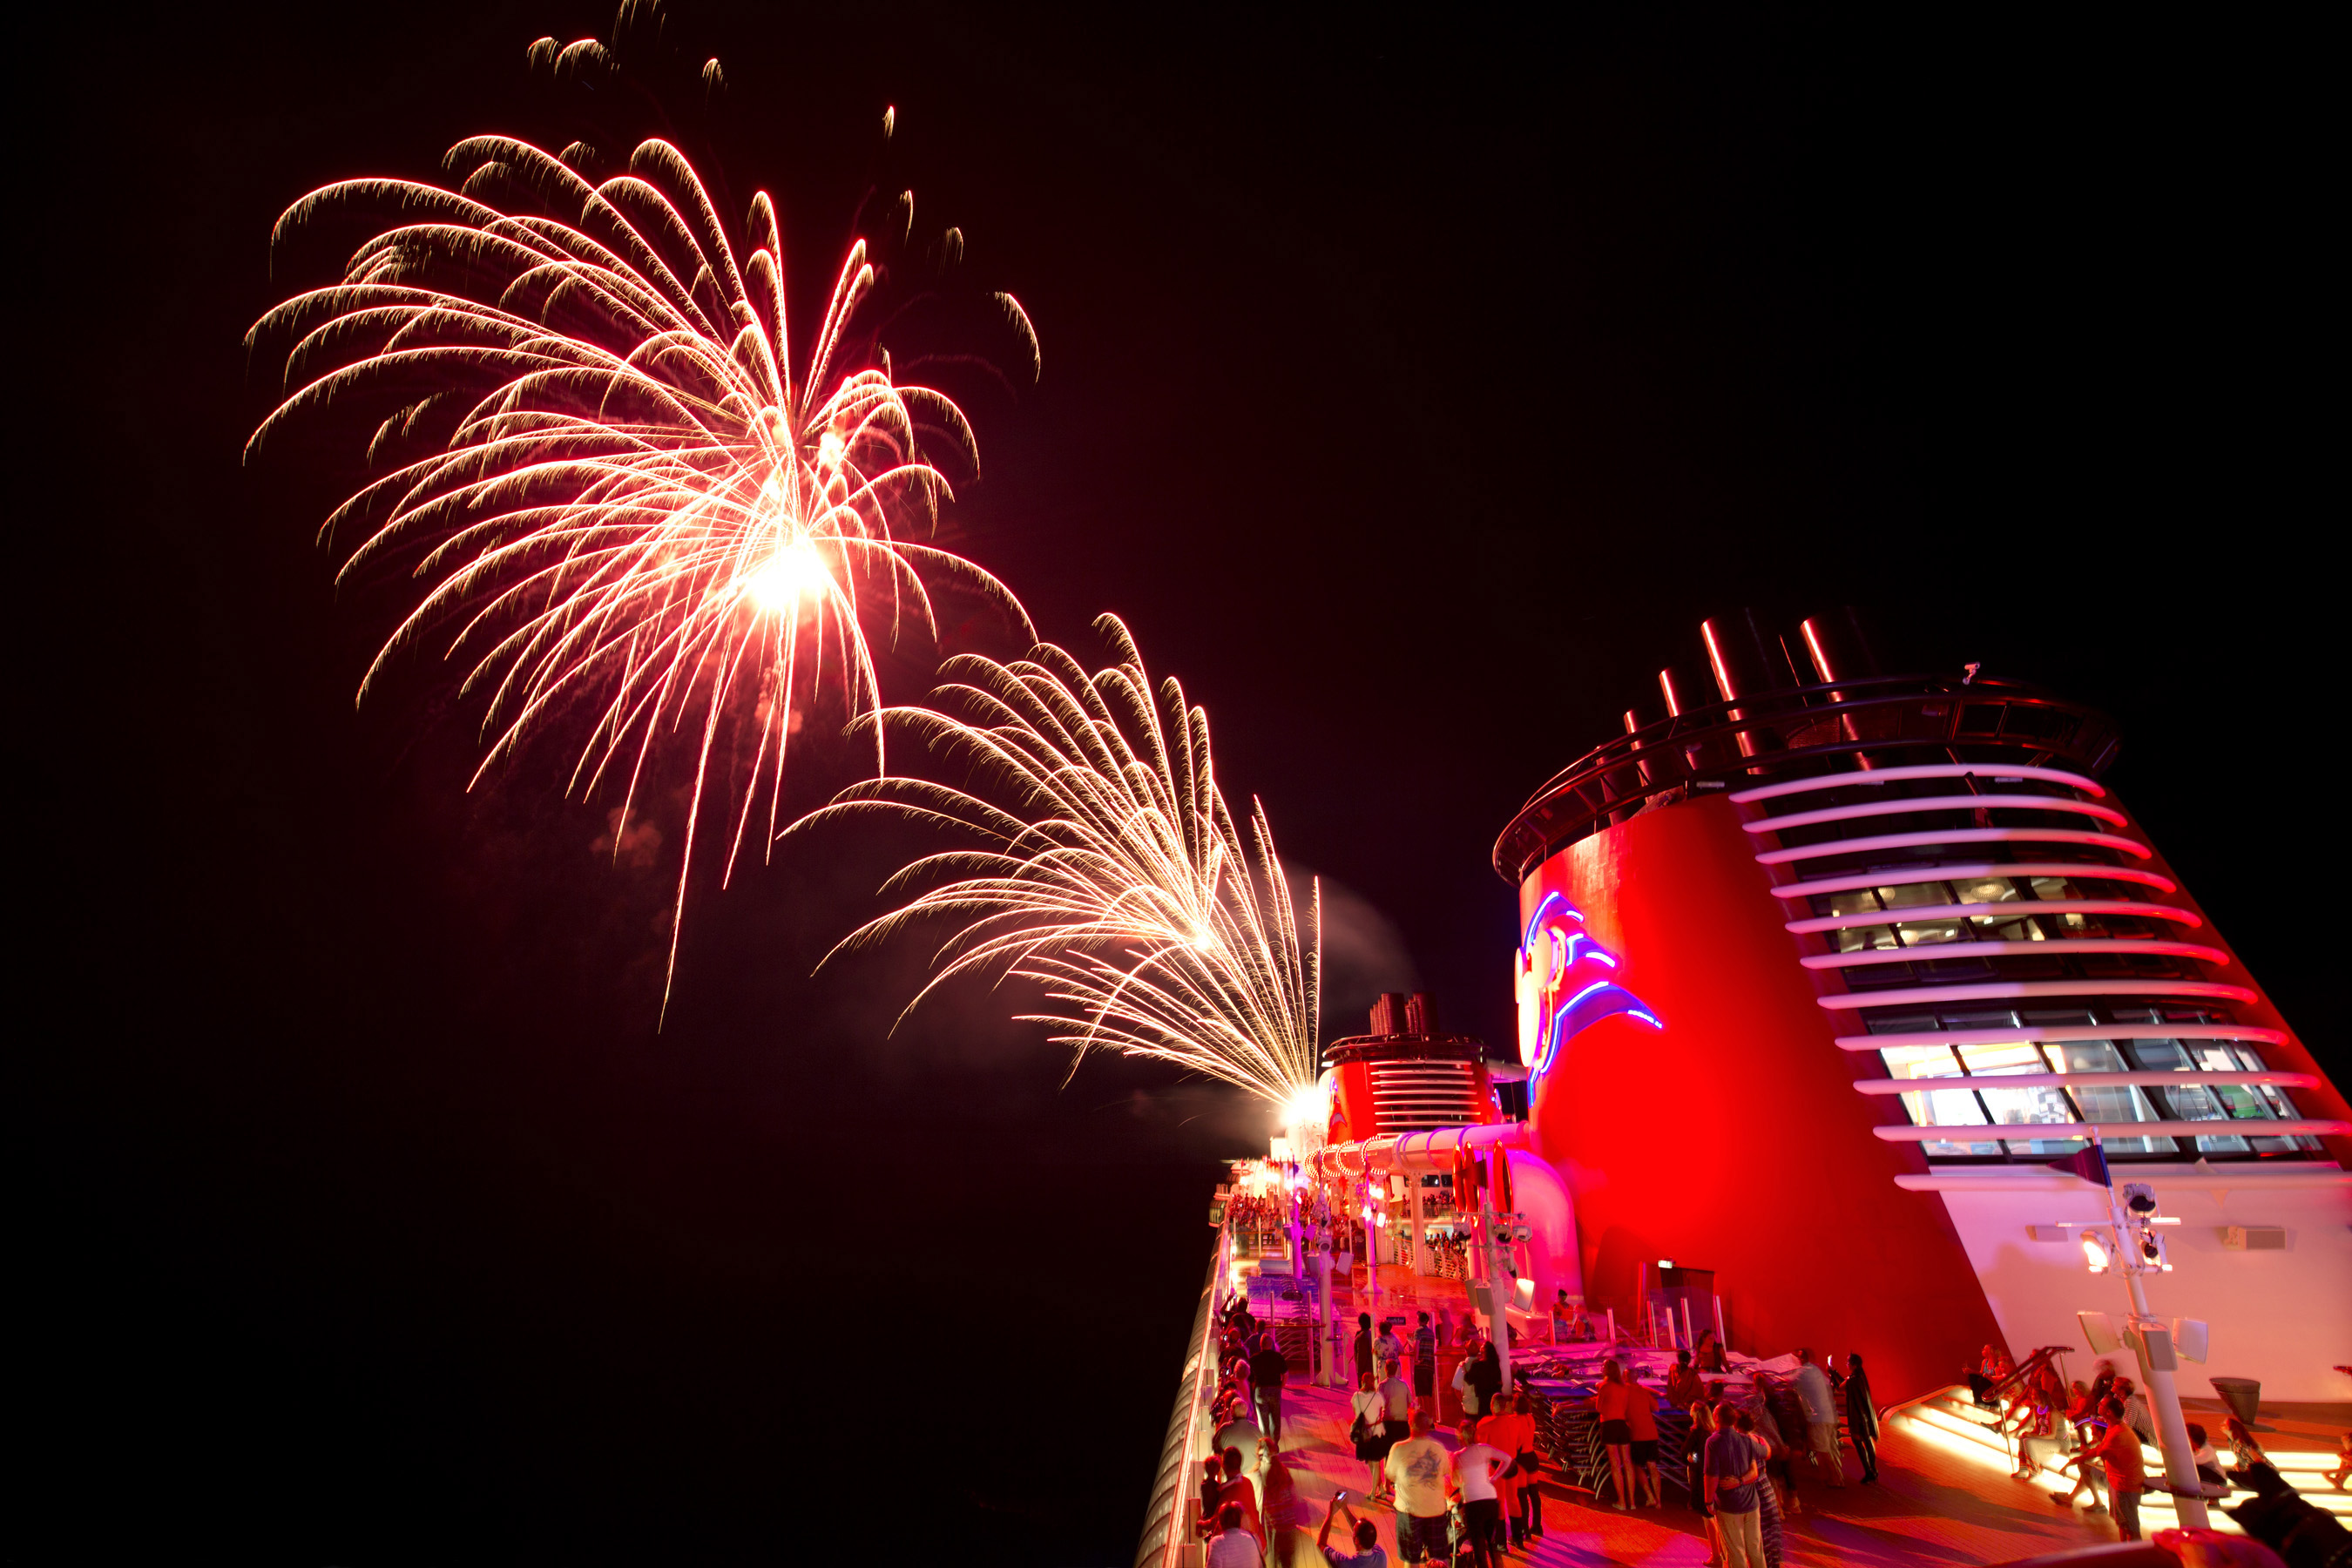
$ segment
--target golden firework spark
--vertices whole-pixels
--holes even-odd
[[[1023,1016],[1053,1026],[1056,1043],[1167,1061],[1243,1087],[1291,1114],[1318,1083],[1319,887],[1310,892],[1304,933],[1263,806],[1253,799],[1245,833],[1214,780],[1207,718],[1172,678],[1154,687],[1126,626],[1108,615],[1097,621],[1117,661],[1090,674],[1065,649],[1043,644],[1012,665],[968,655],[950,661],[933,708],[889,708],[874,721],[900,727],[969,771],[971,788],[903,776],[866,781],[799,825],[877,813],[951,830],[961,845],[915,860],[884,887],[915,897],[848,937],[842,948],[878,940],[918,921],[944,917],[957,929],[934,955],[934,974],[907,1011],[956,974],[1013,973],[1042,982],[1055,1011]]]

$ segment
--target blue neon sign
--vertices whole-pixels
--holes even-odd
[[[1548,893],[1528,922],[1516,961],[1522,1058],[1533,1079],[1540,1079],[1557,1060],[1563,1045],[1605,1017],[1623,1016],[1660,1030],[1664,1024],[1637,995],[1609,980],[1592,977],[1593,969],[1614,971],[1620,962],[1581,928],[1586,917],[1559,893]]]

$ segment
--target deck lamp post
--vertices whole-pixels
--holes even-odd
[[[2131,1307],[2124,1340],[2135,1354],[2157,1427],[2168,1486],[2182,1525],[2200,1529],[2210,1524],[2207,1507],[2175,1381],[2179,1362],[2169,1325],[2150,1313],[2144,1276],[2172,1270],[2158,1227],[2179,1224],[2178,1219],[2160,1215],[2154,1188],[2143,1183],[2126,1183],[2119,1193],[2105,1161],[2103,1145],[2095,1131],[2090,1149],[2051,1164],[2102,1189],[2108,1210],[2107,1226],[2080,1226],[2086,1268],[2095,1275],[2113,1270],[2122,1275]]]

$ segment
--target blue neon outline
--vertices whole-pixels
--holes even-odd
[[[1606,1017],[1626,1016],[1662,1031],[1665,1026],[1642,999],[1622,987],[1604,980],[1593,982],[1552,1008],[1539,1033],[1536,1062],[1530,1067],[1530,1083],[1547,1074],[1567,1042]],[[1519,955],[1523,964],[1532,967],[1534,947],[1555,904],[1559,905],[1561,917],[1583,925],[1586,917],[1559,891],[1548,892],[1528,923]],[[1560,940],[1563,975],[1579,963],[1591,961],[1614,971],[1620,962],[1585,931],[1554,932]],[[1571,1013],[1583,1013],[1572,1029],[1565,1027]],[[1590,998],[1601,1005],[1587,1008],[1583,1005]]]

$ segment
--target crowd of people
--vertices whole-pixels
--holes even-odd
[[[1729,1399],[1725,1380],[1706,1378],[1688,1351],[1678,1352],[1665,1385],[1665,1398],[1690,1415],[1684,1461],[1692,1482],[1691,1504],[1701,1515],[1709,1542],[1709,1564],[1738,1568],[1780,1568],[1785,1550],[1785,1521],[1803,1511],[1798,1490],[1800,1467],[1814,1471],[1834,1489],[1846,1485],[1838,1426],[1841,1409],[1866,1484],[1876,1482],[1877,1419],[1864,1359],[1859,1352],[1847,1354],[1843,1371],[1819,1361],[1809,1347],[1797,1352],[1798,1367],[1787,1380],[1757,1374],[1753,1407]]]
[[[1360,1489],[1338,1493],[1315,1543],[1330,1568],[1389,1568],[1370,1508],[1392,1510],[1396,1554],[1403,1561],[1500,1568],[1543,1536],[1536,1401],[1505,1390],[1498,1351],[1471,1319],[1420,1310],[1411,1329],[1359,1314],[1351,1344],[1354,1385],[1348,1440],[1365,1477]],[[1799,1480],[1808,1473],[1831,1489],[1848,1485],[1841,1436],[1852,1442],[1864,1485],[1877,1481],[1878,1418],[1863,1355],[1821,1359],[1803,1348],[1787,1376],[1748,1368],[1748,1386],[1730,1394],[1722,1349],[1710,1333],[1696,1351],[1682,1350],[1658,1388],[1628,1359],[1603,1360],[1593,1405],[1610,1474],[1604,1500],[1621,1510],[1665,1507],[1659,1472],[1662,1405],[1689,1415],[1680,1457],[1709,1545],[1709,1568],[1781,1568],[1788,1521],[1803,1512]],[[2161,1475],[2151,1479],[2142,1451],[2156,1436],[2146,1393],[2103,1361],[2091,1382],[2067,1384],[2046,1360],[2019,1371],[1990,1346],[1970,1382],[2019,1450],[2019,1479],[2045,1468],[2075,1474],[2072,1487],[2049,1495],[2068,1507],[2087,1489],[2126,1542],[2140,1539],[2138,1507],[2148,1489],[2168,1489]],[[1222,1327],[1218,1421],[1251,1418],[1275,1450],[1282,1444],[1285,1356],[1241,1300]],[[1240,1448],[1229,1447],[1204,1463],[1199,1531],[1209,1542],[1208,1568],[1264,1568],[1268,1541]],[[2205,1496],[2225,1496],[2232,1487],[2294,1500],[2245,1423],[2230,1415],[2221,1428],[2232,1462],[2225,1468],[2200,1424],[2188,1426]],[[1464,1413],[1455,1445],[1438,1438],[1440,1351],[1452,1345],[1465,1351],[1451,1382]],[[2352,1436],[2329,1483],[2352,1478]]]
[[[1984,1368],[1998,1374],[1979,1403],[2001,1409],[1996,1429],[2017,1439],[2019,1459],[2011,1479],[2029,1481],[2042,1468],[2075,1474],[2072,1486],[2050,1491],[2052,1501],[2071,1508],[2086,1489],[2091,1495],[2090,1512],[2106,1511],[2125,1542],[2142,1539],[2139,1509],[2147,1491],[2181,1491],[2149,1472],[2143,1447],[2158,1446],[2155,1417],[2144,1390],[2105,1359],[2096,1363],[2094,1379],[2065,1384],[2046,1359],[2018,1378],[2004,1356],[1987,1346]],[[2202,1423],[2185,1423],[2199,1479],[2198,1495],[2218,1500],[2238,1489],[2263,1492],[2278,1479],[2260,1444],[2242,1419],[2231,1414],[2222,1422],[2233,1463],[2225,1468]],[[2005,1398],[1991,1393],[2005,1386]]]
[[[1464,1552],[1476,1568],[1498,1568],[1507,1552],[1524,1549],[1543,1534],[1536,1479],[1541,1465],[1534,1420],[1504,1388],[1499,1352],[1467,1317],[1458,1322],[1443,1308],[1417,1313],[1409,1336],[1360,1313],[1351,1344],[1355,1384],[1349,1442],[1367,1470],[1364,1489],[1354,1498],[1341,1490],[1326,1514],[1316,1545],[1331,1568],[1387,1568],[1375,1522],[1357,1513],[1356,1501],[1392,1509],[1398,1553],[1405,1563],[1454,1563]],[[1214,1408],[1219,1424],[1251,1417],[1276,1449],[1281,1445],[1284,1354],[1244,1300],[1236,1302],[1219,1331],[1220,1383]],[[1196,1532],[1208,1542],[1207,1568],[1261,1568],[1268,1543],[1239,1447],[1229,1447],[1204,1462]],[[1437,1439],[1439,1350],[1450,1344],[1465,1350],[1453,1383],[1465,1414],[1458,1447]],[[1334,1545],[1331,1533],[1344,1524],[1345,1542]]]

